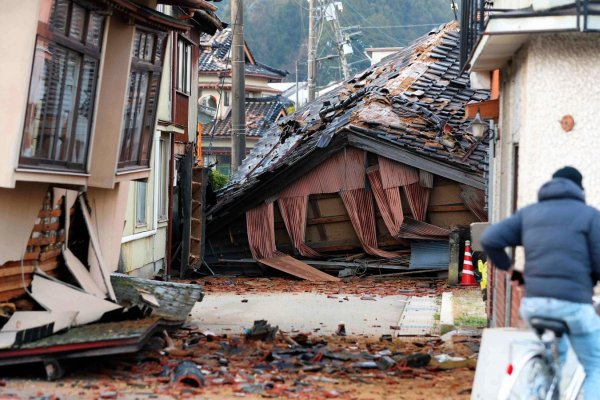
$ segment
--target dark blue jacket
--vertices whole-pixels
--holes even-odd
[[[538,194],[539,202],[521,209],[512,216],[492,226],[485,231],[481,239],[482,244],[495,266],[506,271],[512,264],[504,248],[522,245],[525,250],[525,268],[524,273],[526,297],[547,297],[580,303],[591,303],[593,287],[600,277],[600,212],[591,206],[586,205],[583,191],[572,181],[562,178],[555,178],[542,186]]]

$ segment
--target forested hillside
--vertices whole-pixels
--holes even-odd
[[[364,53],[364,48],[373,47],[393,47],[402,46],[419,36],[427,32],[438,24],[450,21],[453,17],[450,0],[341,0],[345,10],[339,14],[341,27],[354,27],[347,32],[363,32],[352,39],[354,53],[350,60],[353,72],[366,68],[369,64]],[[304,0],[244,0],[245,12],[245,30],[246,38],[257,60],[275,67],[288,70],[290,74],[288,80],[293,81],[296,60],[305,63],[307,55],[306,45],[308,34],[308,2]],[[338,79],[340,75],[337,59],[332,59],[319,62],[319,84],[324,84],[331,80]],[[330,24],[325,23],[319,43],[318,57],[337,53]],[[218,4],[220,17],[225,21],[230,21],[229,0],[224,0]],[[300,63],[300,80],[305,78],[306,65]]]

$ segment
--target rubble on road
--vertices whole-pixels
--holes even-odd
[[[476,354],[464,346],[458,353],[447,354],[442,351],[443,342],[439,339],[422,342],[388,341],[380,342],[375,339],[348,337],[321,337],[301,332],[281,332],[276,336],[273,332],[271,341],[266,341],[274,328],[265,321],[257,321],[254,327],[244,333],[232,335],[208,336],[199,329],[180,329],[173,334],[167,347],[180,350],[178,353],[149,349],[140,353],[135,359],[121,360],[115,370],[117,379],[139,380],[140,385],[157,393],[167,389],[174,398],[187,393],[206,395],[223,389],[236,396],[257,395],[267,398],[287,397],[312,399],[335,398],[353,398],[351,391],[345,389],[339,382],[377,383],[396,384],[405,379],[436,381],[446,376],[449,362],[455,363],[450,368],[473,369]],[[261,340],[248,340],[248,332],[259,332]]]
[[[479,337],[455,334],[445,342],[439,338],[428,340],[416,338],[411,341],[390,338],[382,341],[375,337],[349,336],[319,336],[307,332],[275,330],[267,321],[261,320],[246,332],[267,333],[250,341],[245,333],[216,335],[202,327],[183,327],[170,333],[164,332],[150,339],[142,350],[133,355],[106,357],[93,363],[79,364],[81,368],[55,384],[76,392],[73,397],[116,398],[245,398],[354,399],[402,398],[412,400],[423,398],[467,399],[479,343]],[[1,391],[9,394],[14,384],[9,381],[11,389]],[[276,332],[270,341],[266,340],[272,332]]]
[[[317,292],[339,301],[349,301],[348,296],[340,297],[338,295],[355,295],[364,297],[364,300],[371,301],[375,300],[379,297],[398,295],[411,296],[440,296],[446,289],[447,280],[438,280],[425,282],[417,280],[389,281],[378,280],[374,277],[352,278],[345,279],[340,282],[311,282],[282,278],[271,277],[267,278],[213,277],[208,277],[201,280],[181,280],[180,282],[200,283],[206,293],[217,293],[258,294],[277,292]]]

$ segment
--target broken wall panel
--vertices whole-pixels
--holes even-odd
[[[33,299],[48,311],[58,312],[61,311],[69,311],[78,312],[74,322],[75,325],[82,325],[100,320],[105,313],[122,308],[120,305],[101,299],[95,296],[76,289],[62,282],[36,274],[35,274],[31,284],[31,295]]]
[[[3,223],[6,229],[0,241],[0,266],[8,261],[16,261],[21,259],[26,251],[27,245],[32,233],[32,229],[36,222],[38,215],[44,204],[44,199],[48,191],[48,185],[38,184],[40,183],[18,182],[14,189],[0,189],[0,196],[3,200],[0,204],[0,213],[3,217]],[[52,209],[52,204],[50,203],[47,208]]]

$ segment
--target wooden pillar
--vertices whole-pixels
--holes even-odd
[[[456,230],[451,231],[449,236],[450,256],[448,272],[448,285],[458,285],[459,281],[460,261],[460,252],[461,238],[460,231]]]

